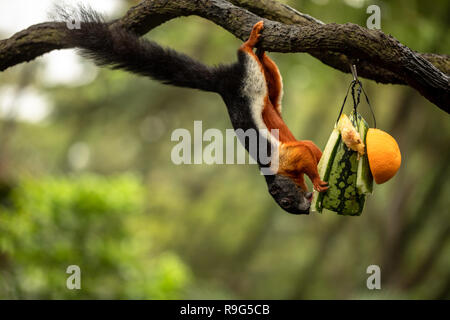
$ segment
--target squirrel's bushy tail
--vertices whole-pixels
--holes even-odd
[[[89,8],[79,7],[76,13],[81,22],[80,29],[67,30],[67,42],[80,49],[83,56],[93,60],[98,66],[108,66],[114,69],[122,69],[137,74],[150,77],[163,83],[178,86],[216,92],[219,90],[219,71],[224,67],[209,67],[200,62],[174,50],[162,47],[154,42],[142,39],[132,33],[120,28],[112,28],[104,20],[101,15]],[[67,22],[73,16],[59,7],[58,15]]]

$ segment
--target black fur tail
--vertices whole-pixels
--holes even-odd
[[[67,41],[72,45],[81,49],[82,55],[95,61],[98,66],[109,66],[115,69],[122,69],[137,74],[150,77],[163,83],[183,87],[193,88],[208,91],[219,92],[221,73],[225,71],[226,67],[208,67],[200,62],[172,49],[163,48],[154,42],[145,40],[128,31],[118,28],[113,29],[103,20],[102,16],[90,9],[81,7],[75,14],[82,20],[80,29],[67,30]],[[59,16],[68,22],[72,15],[59,8]]]

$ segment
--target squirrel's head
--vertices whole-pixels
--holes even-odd
[[[312,192],[306,192],[294,183],[294,181],[287,177],[279,174],[269,175],[265,176],[269,191],[271,195],[280,207],[286,211],[292,214],[309,214],[310,204],[311,206]]]

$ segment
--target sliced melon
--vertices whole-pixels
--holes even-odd
[[[357,152],[348,148],[344,142],[340,139],[336,150],[327,181],[329,185],[329,189],[323,194],[320,207],[336,212],[341,215],[348,215],[357,216],[361,214],[364,206],[365,195],[359,194],[356,185],[358,163],[357,158],[358,157]],[[354,113],[350,113],[349,119],[354,127],[359,128],[356,124],[357,117]]]
[[[330,136],[323,152],[320,160],[318,164],[318,172],[320,177],[322,181],[327,181],[331,170],[336,151],[340,141],[340,134],[337,128],[334,128]],[[322,212],[322,201],[324,193],[320,193],[314,190],[313,195],[313,200],[311,206],[312,211]]]
[[[373,178],[370,169],[367,155],[367,151],[366,154],[360,157],[358,162],[357,177],[357,183],[356,181],[358,192],[361,194],[372,194],[373,190]],[[369,127],[367,123],[362,116],[358,113],[358,121],[359,133],[362,140],[366,145],[366,137]]]

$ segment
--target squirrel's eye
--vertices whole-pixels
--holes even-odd
[[[271,193],[269,194],[275,195],[279,193],[280,192],[280,188],[279,187],[275,185],[276,186],[272,186],[269,191]]]
[[[285,198],[284,198],[280,200],[280,203],[282,207],[288,207],[291,203],[291,201],[289,199]]]

